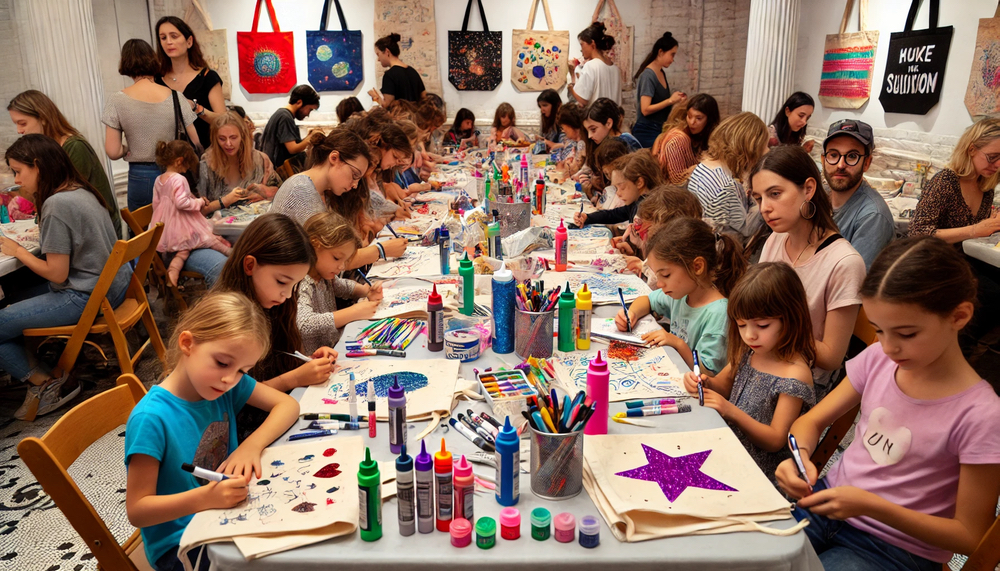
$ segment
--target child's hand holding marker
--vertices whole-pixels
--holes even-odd
[[[262,449],[256,449],[252,444],[248,445],[246,441],[238,447],[219,466],[217,471],[228,476],[244,477],[248,479],[252,476],[261,477],[262,473],[260,461]]]
[[[378,302],[382,300],[384,296],[383,289],[383,281],[375,281],[369,286],[365,296],[369,301],[373,301]]]
[[[226,509],[234,507],[244,501],[248,495],[248,479],[242,476],[233,476],[221,481],[211,481],[206,485],[200,488],[205,495],[206,501],[203,509]]]
[[[809,457],[809,450],[799,449],[802,467],[805,471],[805,480],[793,457],[785,460],[778,467],[775,474],[778,485],[785,494],[792,499],[797,501],[812,494],[813,487],[818,478],[818,470]]]

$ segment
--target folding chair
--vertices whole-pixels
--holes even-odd
[[[183,312],[188,307],[186,301],[178,288],[170,284],[167,278],[167,269],[161,257],[158,255],[153,258],[151,269],[153,275],[152,280],[162,298],[166,298],[168,294],[178,304],[178,308]],[[126,222],[133,233],[137,235],[147,230],[152,216],[152,205],[147,205],[132,212],[127,208],[120,209],[122,219]],[[198,272],[188,271],[181,271],[181,277],[204,280],[204,276]]]

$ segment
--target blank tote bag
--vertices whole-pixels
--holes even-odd
[[[533,30],[534,23],[539,0],[533,0],[528,19],[527,29],[512,30],[512,56],[511,79],[518,91],[542,91],[549,88],[558,90],[566,84],[566,63],[569,52],[569,31],[554,31],[547,0],[541,0],[548,29],[544,31]]]
[[[879,99],[886,112],[924,115],[939,102],[944,83],[944,74],[954,27],[937,27],[939,0],[930,0],[929,29],[913,31],[913,27],[920,0],[912,0],[906,21],[904,31],[891,34],[883,87]]]
[[[994,17],[980,19],[971,72],[965,100],[966,106],[970,114],[974,117],[1000,112],[1000,3]]]
[[[307,31],[307,48],[308,78],[311,85],[318,91],[352,91],[364,80],[363,63],[363,36],[360,30],[349,31],[339,0],[333,0],[340,21],[341,31],[330,31],[326,30],[331,0],[325,0],[321,18],[320,31]]]
[[[477,0],[483,24],[484,31],[467,31],[473,0],[469,0],[466,9],[461,31],[448,31],[448,45],[449,81],[460,91],[492,91],[501,83],[502,43],[502,31],[490,32],[482,2],[482,0]]]
[[[826,36],[819,93],[819,99],[825,108],[859,109],[870,99],[873,71],[879,31],[867,29],[867,18],[868,0],[860,0],[859,9],[860,24],[858,32],[845,33],[854,1],[847,0],[846,6],[839,33]]]
[[[256,7],[251,32],[237,32],[240,85],[249,93],[287,93],[296,85],[296,78],[293,36],[292,32],[281,32],[271,0],[258,0]],[[273,32],[257,32],[262,2],[266,4]]]

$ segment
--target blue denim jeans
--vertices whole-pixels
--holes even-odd
[[[216,282],[221,273],[223,267],[228,258],[223,254],[217,251],[210,249],[205,248],[193,250],[184,265],[183,270],[197,272],[203,275],[207,286],[210,287]]]
[[[153,566],[158,571],[184,571],[184,567],[179,557],[179,548],[175,548],[163,555]],[[189,551],[187,555],[194,571],[208,571],[210,567],[210,563],[205,545]]]
[[[35,372],[24,346],[22,333],[23,329],[72,325],[79,320],[90,296],[90,294],[70,289],[57,291],[51,289],[50,285],[47,281],[23,293],[26,299],[10,305],[0,310],[0,368],[10,374],[12,378],[22,381],[26,380]],[[108,292],[115,308],[123,302],[128,282],[119,292]]]
[[[652,148],[655,141],[661,132],[662,128],[662,124],[646,121],[638,121],[633,125],[631,134],[639,141],[643,148]]]
[[[127,203],[129,210],[133,212],[137,209],[152,203],[154,183],[156,179],[162,172],[159,167],[154,163],[135,162],[129,164],[127,191]]]
[[[941,571],[942,564],[918,556],[884,541],[843,521],[831,519],[796,507],[791,514],[799,521],[806,519],[810,522],[804,530],[826,571],[865,571],[874,569],[900,571]],[[818,481],[814,487],[814,492],[826,489],[828,485],[825,478]]]

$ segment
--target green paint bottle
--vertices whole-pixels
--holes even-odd
[[[475,293],[475,280],[473,264],[466,251],[460,261],[459,266],[459,290],[460,314],[472,316],[475,309],[474,299]]]
[[[380,473],[377,463],[371,457],[370,449],[366,447],[365,454],[365,460],[360,463],[358,475],[359,503],[359,525],[361,538],[365,541],[374,541],[382,538],[382,507],[380,487]]]
[[[570,352],[575,350],[576,346],[576,341],[574,328],[573,324],[576,304],[575,297],[567,280],[565,288],[561,293],[559,297],[558,308],[558,350],[562,352]]]

